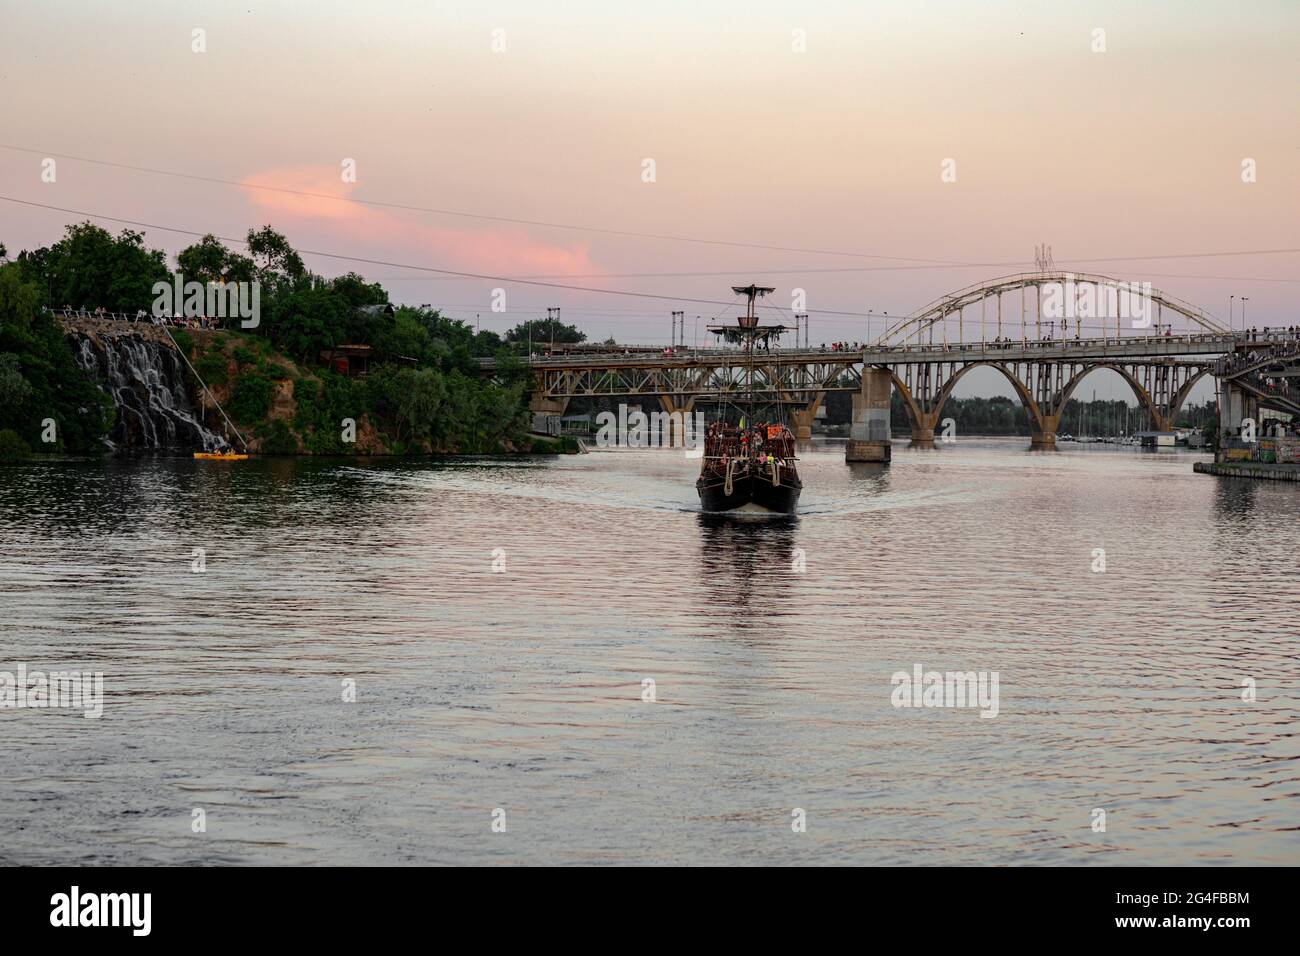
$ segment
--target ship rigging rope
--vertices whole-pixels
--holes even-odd
[[[176,341],[169,328],[165,323],[160,323],[187,367],[199,382],[203,389],[228,425],[238,438],[246,453],[248,449],[248,445],[242,435],[226,413],[195,368],[190,362],[186,354]]]
[[[715,322],[722,313],[736,304],[742,296],[738,294],[729,302],[720,308],[706,324],[706,331],[709,323]],[[725,410],[726,403],[723,397],[723,383],[719,378],[718,385],[718,405]]]

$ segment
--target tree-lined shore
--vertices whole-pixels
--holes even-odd
[[[503,336],[475,329],[432,308],[392,307],[386,289],[353,272],[331,279],[311,273],[285,238],[269,226],[248,232],[245,255],[209,235],[178,253],[173,269],[163,251],[147,247],[144,234],[127,228],[116,235],[88,222],[68,226],[62,239],[48,247],[21,251],[11,259],[0,245],[0,455],[14,459],[32,451],[83,455],[101,453],[116,416],[113,404],[75,360],[67,335],[53,311],[68,308],[129,314],[154,313],[156,283],[258,284],[260,313],[251,328],[237,316],[208,320],[205,330],[175,330],[176,342],[253,450],[275,454],[487,454],[556,449],[528,433],[527,376],[512,343],[529,335],[528,322]],[[344,375],[322,357],[341,345],[368,346],[368,368],[364,378]],[[192,381],[190,392],[212,430],[231,432],[197,381]],[[500,373],[490,382],[478,374],[477,357],[498,357]],[[565,338],[582,333],[565,326]]]

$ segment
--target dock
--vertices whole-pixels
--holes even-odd
[[[1212,462],[1196,462],[1193,467],[1195,472],[1223,477],[1234,477],[1288,481],[1300,481],[1300,466],[1292,464],[1267,464],[1251,461],[1218,463]]]

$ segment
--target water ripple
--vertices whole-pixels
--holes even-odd
[[[83,668],[105,672],[104,718],[57,710],[0,710],[7,770],[0,778],[1,861],[12,863],[1137,863],[1300,864],[1296,532],[1300,501],[1293,487],[1194,476],[1188,455],[1086,451],[1029,455],[1015,442],[968,441],[936,453],[897,449],[892,468],[844,465],[841,445],[804,451],[805,498],[795,519],[743,521],[700,515],[692,484],[697,463],[671,451],[613,451],[569,458],[436,463],[263,460],[236,465],[173,460],[37,463],[0,471],[0,584],[7,668]],[[891,673],[924,669],[999,672],[1001,712],[891,707]],[[791,833],[793,808],[807,811],[807,833]],[[507,812],[507,834],[490,830],[495,807]],[[207,833],[191,832],[193,809],[206,811]],[[342,701],[342,681],[356,681],[356,703]],[[1093,832],[1094,809],[1106,810],[1106,832]],[[205,573],[190,571],[196,547],[204,549]],[[642,701],[644,679],[654,679],[655,703]],[[1254,680],[1257,700],[1242,701],[1244,679]]]

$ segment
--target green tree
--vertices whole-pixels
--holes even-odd
[[[513,343],[528,343],[531,335],[532,345],[536,348],[551,342],[570,344],[580,343],[586,341],[586,335],[575,327],[556,320],[535,319],[526,321],[517,325],[506,333],[506,341]]]
[[[488,452],[495,450],[501,442],[520,438],[527,430],[529,416],[524,404],[524,386],[520,384],[505,386],[489,383],[480,386],[477,414],[480,434],[479,446],[475,451]]]
[[[268,225],[259,230],[250,230],[247,235],[248,247],[259,275],[264,283],[271,284],[287,280],[296,281],[306,276],[307,270],[300,256],[291,246],[285,237]]]
[[[0,429],[0,464],[14,463],[27,458],[30,454],[30,448],[18,433],[11,429]]]
[[[50,305],[95,308],[102,307],[110,311],[131,312],[149,308],[154,298],[153,287],[156,282],[172,280],[163,251],[145,248],[143,234],[126,228],[115,238],[107,230],[88,222],[66,226],[65,237],[51,247],[20,255],[23,278],[37,286],[37,294]]]
[[[229,404],[229,412],[238,422],[257,422],[266,416],[269,410],[275,386],[269,377],[257,370],[249,370],[240,375],[234,386]]]
[[[186,248],[177,255],[178,268],[186,281],[213,282],[250,282],[256,278],[256,267],[252,259],[228,249],[213,234],[207,234],[197,243]]]
[[[48,451],[64,451],[84,454],[98,451],[114,417],[112,402],[77,364],[62,329],[49,313],[40,313],[34,304],[40,299],[40,286],[23,279],[24,263],[16,262],[0,266],[0,430],[9,429],[29,446]],[[46,418],[55,421],[56,444],[52,447],[41,440]]]
[[[32,395],[33,389],[22,374],[19,356],[13,353],[0,353],[0,406],[15,406],[24,402]]]
[[[40,288],[35,283],[23,281],[21,267],[0,267],[0,317],[6,323],[24,331],[29,329],[39,313],[40,305]]]
[[[262,303],[263,315],[260,332],[269,336],[280,350],[306,364],[318,361],[320,351],[342,344],[346,337],[349,309],[344,299],[332,292],[327,283],[314,281],[290,290],[278,292]]]
[[[431,369],[403,369],[393,379],[395,392],[391,397],[399,418],[407,424],[409,437],[414,441],[429,436],[431,430],[437,425],[439,412],[447,398],[447,386],[441,374]]]
[[[330,286],[338,294],[353,308],[359,308],[375,305],[387,305],[389,301],[388,294],[379,283],[367,283],[363,277],[353,271],[333,279]]]

